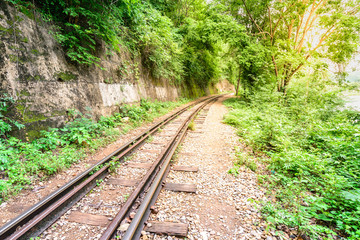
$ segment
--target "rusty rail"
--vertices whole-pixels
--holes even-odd
[[[120,161],[144,143],[146,139],[172,120],[191,107],[206,100],[214,98],[215,97],[211,97],[199,100],[179,110],[165,119],[153,125],[148,129],[125,144],[82,173],[77,176],[66,184],[46,197],[42,200],[0,228],[0,239],[26,239],[37,236],[41,233],[61,216],[65,212],[87,193],[96,185],[96,180],[104,178],[107,174],[109,166],[109,162],[113,160],[114,158]]]
[[[182,124],[173,138],[168,144],[165,149],[152,167],[142,179],[134,191],[129,197],[125,204],[107,227],[100,240],[110,240],[114,235],[121,222],[129,213],[134,203],[144,191],[146,188],[146,194],[137,212],[128,229],[122,239],[138,239],[142,230],[143,225],[147,218],[151,203],[156,199],[161,187],[161,184],[169,168],[170,161],[178,145],[182,142],[189,124],[201,109],[202,109],[208,104],[219,97],[215,97],[210,99],[197,108]]]

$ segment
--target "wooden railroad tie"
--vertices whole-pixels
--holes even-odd
[[[175,171],[180,171],[191,172],[195,172],[199,171],[199,168],[194,166],[173,166],[171,169]]]
[[[196,153],[190,152],[181,152],[180,155],[194,156],[195,154]]]
[[[188,135],[188,137],[193,138],[198,138],[202,136],[197,135]]]
[[[126,164],[127,167],[140,168],[149,168],[153,165],[150,163],[142,163],[130,162]]]
[[[141,150],[141,152],[150,153],[159,153],[160,151],[161,150],[151,149],[145,149]]]
[[[97,215],[79,212],[80,211],[74,211],[73,213],[72,211],[67,220],[67,221],[85,224],[96,226],[100,226],[104,227],[108,225],[109,221],[110,223],[109,217],[101,215]]]
[[[166,190],[168,190],[176,192],[183,192],[196,193],[197,188],[195,184],[188,184],[170,183],[165,183],[164,188]]]
[[[178,124],[179,123],[183,123],[183,121],[180,121],[179,120],[171,122],[174,123]]]
[[[150,142],[147,144],[161,145],[163,145],[167,143],[165,142]]]
[[[139,180],[127,179],[110,179],[105,183],[109,184],[125,186],[129,186],[130,187],[135,186],[139,184]]]
[[[186,237],[188,232],[188,223],[183,223],[163,222],[159,222],[151,221],[147,223],[149,223],[151,224],[149,228],[149,226],[146,226],[144,230],[147,232],[155,233],[160,234],[164,234],[181,237]]]

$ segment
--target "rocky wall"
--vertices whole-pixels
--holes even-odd
[[[39,131],[51,127],[61,127],[67,120],[68,116],[67,111],[73,109],[88,113],[97,118],[102,115],[108,115],[118,111],[118,105],[126,103],[136,103],[142,98],[148,98],[162,100],[174,100],[181,96],[198,96],[216,92],[215,87],[207,89],[200,89],[194,86],[186,86],[176,87],[165,79],[153,79],[146,70],[142,67],[140,59],[132,59],[129,53],[124,49],[113,53],[100,44],[97,50],[101,60],[100,66],[85,66],[72,63],[66,56],[62,48],[53,37],[54,26],[42,20],[38,13],[30,11],[25,14],[8,5],[4,0],[0,0],[0,93],[6,93],[15,99],[16,103],[9,115],[25,125],[25,129],[14,133],[24,139],[32,139],[39,135]]]
[[[106,46],[99,46],[99,56],[101,56],[101,68],[96,66],[89,67],[76,65],[67,59],[61,47],[56,41],[51,33],[53,26],[44,22],[36,12],[26,15],[9,6],[5,1],[0,0],[0,91],[11,96],[17,101],[10,116],[25,124],[26,129],[19,134],[24,138],[25,132],[31,138],[35,137],[41,129],[46,129],[50,127],[60,127],[67,119],[67,110],[72,109],[90,113],[95,117],[102,115],[108,115],[116,111],[119,104],[137,102],[142,98],[149,98],[163,100],[175,100],[181,92],[166,80],[154,80],[143,70],[139,60],[130,58],[129,54],[124,51],[116,53],[112,52],[107,54]]]

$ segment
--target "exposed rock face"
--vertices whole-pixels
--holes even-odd
[[[39,130],[63,125],[67,118],[67,110],[76,109],[82,112],[89,112],[95,117],[110,114],[118,110],[117,104],[138,102],[142,98],[149,98],[163,100],[175,100],[181,94],[190,91],[182,86],[182,90],[172,85],[166,80],[153,80],[141,65],[140,60],[132,60],[126,51],[115,53],[107,54],[105,46],[99,46],[99,54],[102,60],[100,65],[104,70],[95,66],[90,67],[74,65],[67,58],[61,47],[50,32],[54,28],[47,23],[43,22],[38,14],[31,14],[27,16],[0,0],[0,90],[9,94],[16,100],[16,105],[11,115],[27,126],[25,130],[17,135],[27,133],[30,139],[38,134]],[[204,94],[210,90],[198,90],[193,92]]]
[[[227,80],[223,80],[219,82],[215,85],[215,86],[218,91],[223,92],[235,92],[235,88],[234,85],[233,85]]]

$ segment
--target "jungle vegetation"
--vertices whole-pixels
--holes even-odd
[[[359,49],[360,37],[360,0],[215,0],[211,1],[199,0],[32,0],[5,0],[32,18],[35,12],[52,25],[52,34],[63,48],[69,61],[78,64],[101,68],[101,58],[97,50],[101,44],[105,44],[109,51],[117,51],[121,48],[127,49],[134,58],[138,57],[154,78],[167,78],[175,85],[194,84],[203,88],[224,78],[235,85],[238,97],[225,102],[232,109],[224,121],[237,128],[241,141],[253,149],[253,154],[239,153],[237,162],[231,172],[236,173],[242,164],[259,173],[259,182],[268,189],[275,201],[261,202],[263,216],[269,221],[269,228],[282,229],[286,226],[297,231],[297,236],[306,239],[360,239],[360,113],[343,108],[340,93],[351,86],[338,77],[345,73],[331,74],[329,69],[335,64],[346,65]],[[109,127],[117,126],[125,115],[105,118],[98,122],[79,116],[62,129],[51,129],[32,143],[24,143],[8,135],[12,128],[22,128],[21,124],[5,117],[12,101],[9,96],[2,96],[0,108],[1,153],[0,158],[0,187],[4,198],[30,183],[34,177],[53,173],[70,163],[63,160],[77,158],[75,149],[84,147],[89,139],[102,134]],[[45,154],[57,158],[46,163],[26,164]],[[255,159],[260,157],[265,170],[259,171]],[[129,115],[134,112],[142,117],[142,110],[128,110]],[[17,172],[16,161],[21,166],[22,172]],[[50,154],[57,148],[59,155]],[[144,102],[143,107],[148,107],[150,103]],[[88,138],[77,140],[79,136]],[[74,157],[68,158],[67,153]]]

